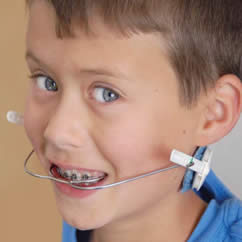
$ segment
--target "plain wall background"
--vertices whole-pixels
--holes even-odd
[[[35,179],[23,173],[23,163],[26,156],[30,151],[31,147],[25,135],[22,127],[7,123],[6,118],[7,111],[11,109],[22,112],[24,108],[24,101],[27,88],[27,76],[28,74],[24,59],[25,47],[24,39],[26,22],[25,6],[24,1],[18,0],[1,0],[0,5],[0,67],[1,79],[0,96],[1,100],[0,105],[0,124],[1,128],[0,143],[1,165],[0,188],[0,215],[1,241],[7,242],[22,241],[26,242],[61,241],[61,219],[57,212],[51,186],[49,182]],[[214,157],[212,162],[212,166],[217,174],[236,194],[242,198],[242,180],[241,176],[242,164],[240,156],[241,142],[242,119],[232,133],[218,143],[212,146],[214,150]]]
[[[27,78],[28,74],[24,59],[25,47],[24,39],[26,22],[25,5],[24,0],[0,0],[0,79],[0,128],[1,126],[0,137],[1,172],[0,179],[0,241],[5,242],[12,242],[16,241],[21,242],[54,242],[61,241],[61,220],[56,208],[51,186],[48,181],[40,181],[23,173],[23,163],[26,156],[31,150],[31,146],[26,137],[22,127],[10,124],[6,120],[6,112],[10,109],[16,110],[22,112],[24,108],[24,101],[28,82]]]
[[[214,152],[212,162],[212,168],[216,173],[216,175],[222,179],[222,180],[233,192],[236,195],[242,200],[242,161],[241,157],[242,139],[242,116],[240,116],[240,120],[231,132],[225,137],[220,141],[210,146]]]

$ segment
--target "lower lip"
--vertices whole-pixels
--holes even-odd
[[[67,184],[59,183],[60,182],[56,182],[54,183],[57,189],[62,193],[66,195],[74,198],[78,198],[80,199],[85,198],[92,195],[92,194],[96,193],[99,189],[95,190],[82,190],[76,189]],[[94,187],[103,185],[106,179],[105,177],[104,179],[97,183],[93,185],[87,187]]]

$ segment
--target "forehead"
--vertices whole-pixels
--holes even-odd
[[[106,37],[106,39],[128,39],[131,37],[143,36],[142,37],[146,36],[146,40],[151,39],[155,42],[161,47],[161,43],[164,44],[162,39],[160,35],[154,33],[150,34],[141,33],[141,32],[136,33],[132,33],[127,31],[127,34],[123,32],[120,28],[114,28],[114,25],[104,24],[103,18],[99,16],[97,11],[93,10],[92,14],[88,19],[88,29],[84,28],[85,24],[80,20],[72,19],[73,23],[70,30],[74,32],[74,36],[70,35],[64,35],[64,38],[68,38],[77,37],[81,34],[85,34],[90,38],[101,38]],[[55,13],[55,11],[51,4],[50,4],[45,0],[35,0],[30,6],[30,13],[28,29],[32,32],[36,31],[37,32],[42,29],[49,30],[53,33],[55,37],[57,33],[54,31],[59,23]]]
[[[96,18],[97,21],[93,21],[93,28],[95,31],[95,35],[88,35],[78,26],[74,26],[74,37],[58,38],[56,32],[56,20],[55,13],[51,6],[44,1],[35,0],[30,8],[30,12],[27,36],[27,48],[28,56],[35,57],[47,66],[51,66],[54,69],[60,71],[68,68],[72,70],[89,69],[111,69],[112,72],[125,73],[131,80],[150,80],[155,72],[159,78],[167,75],[171,75],[175,78],[173,71],[169,63],[165,48],[162,43],[162,40],[153,34],[134,34],[128,38],[113,32],[109,28]]]

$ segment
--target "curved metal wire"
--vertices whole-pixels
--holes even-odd
[[[130,178],[122,180],[121,181],[109,184],[97,186],[87,187],[79,186],[75,185],[78,184],[90,182],[95,182],[103,179],[103,176],[100,180],[100,177],[98,178],[91,179],[80,181],[66,181],[66,180],[53,177],[51,173],[49,176],[48,176],[37,174],[32,172],[27,168],[27,164],[29,161],[34,152],[34,150],[30,152],[30,153],[25,160],[24,165],[24,171],[28,174],[32,176],[37,178],[46,179],[65,184],[69,185],[74,188],[76,189],[83,190],[95,190],[108,188],[119,185],[139,179],[153,175],[176,168],[180,167],[180,165],[175,165],[165,168],[146,173],[145,174]]]

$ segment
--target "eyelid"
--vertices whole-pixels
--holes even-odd
[[[115,90],[112,88],[108,87],[104,85],[96,85],[92,88],[96,89],[94,88],[102,88],[107,89],[119,95],[119,93]]]
[[[94,89],[99,88],[105,89],[111,91],[111,92],[116,94],[119,98],[121,97],[119,93],[111,88],[103,86],[95,86]]]
[[[107,83],[100,82],[98,81],[99,82],[94,82],[92,86],[91,84],[91,89],[98,88],[105,88],[110,90],[118,95],[120,96],[118,97],[123,97],[124,95],[121,91],[116,89],[116,88],[111,86],[111,84]]]
[[[97,84],[93,86],[92,89],[101,88],[107,89],[113,92],[119,96],[120,99],[122,96],[122,94],[114,88],[107,86],[109,85],[101,84]]]
[[[45,77],[51,79],[52,80],[54,79],[49,76],[41,73],[36,73],[34,74],[30,74],[29,77],[30,79],[34,79],[40,77]]]

